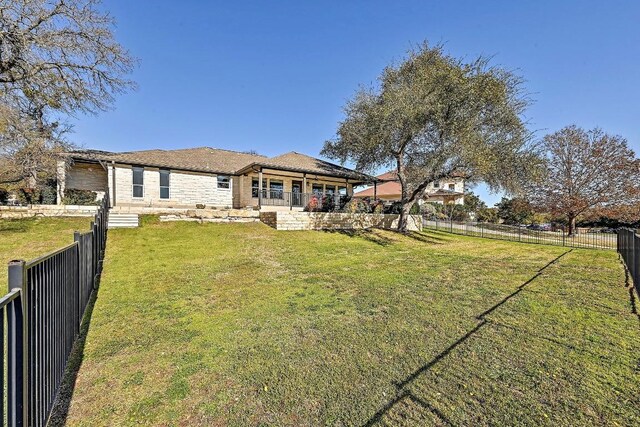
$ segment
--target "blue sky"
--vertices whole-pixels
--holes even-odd
[[[138,1],[104,0],[104,6],[117,19],[116,37],[141,61],[133,76],[140,89],[118,97],[114,110],[95,116],[77,116],[71,140],[88,148],[123,150],[208,146],[273,155],[293,150],[317,156],[325,140],[332,137],[342,116],[342,107],[360,84],[372,84],[385,65],[402,57],[408,48],[424,40],[444,43],[451,54],[471,58],[480,54],[493,56],[493,63],[516,70],[527,80],[526,87],[536,101],[526,113],[532,128],[539,131],[540,136],[572,123],[588,128],[596,126],[628,138],[631,146],[640,153],[640,24],[640,2],[632,1],[359,1]],[[476,190],[490,204],[499,199],[481,187]]]

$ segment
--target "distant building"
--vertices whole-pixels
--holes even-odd
[[[451,203],[460,204],[464,204],[464,178],[460,177],[454,177],[433,182],[429,184],[425,191],[425,195],[421,200],[425,202],[433,202],[447,204]],[[395,172],[391,171],[378,176],[378,183],[358,192],[354,193],[354,197],[366,197],[380,199],[386,201],[399,201],[401,198],[401,186]]]

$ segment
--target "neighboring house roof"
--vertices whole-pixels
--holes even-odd
[[[396,172],[390,171],[377,176],[380,183],[376,186],[375,192],[377,197],[381,197],[385,198],[394,197],[401,198],[401,185],[398,181]],[[430,196],[456,196],[463,195],[463,193],[445,189],[438,189],[437,191],[427,194]],[[374,197],[374,187],[370,187],[354,194],[355,197]]]
[[[401,186],[399,182],[391,181],[390,182],[386,182],[377,185],[376,192],[375,192],[377,197],[394,197],[401,198]],[[375,188],[371,187],[355,193],[354,194],[355,197],[374,197],[374,189]],[[382,175],[377,177],[380,178]]]
[[[148,150],[117,153],[93,150],[85,150],[65,153],[66,156],[75,160],[115,162],[134,165],[170,168],[191,171],[231,174],[238,174],[247,172],[255,168],[260,167],[341,177],[366,182],[376,181],[376,178],[323,160],[295,152],[288,153],[270,158],[265,156],[207,147],[171,150]]]

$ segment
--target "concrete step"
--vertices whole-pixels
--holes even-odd
[[[108,220],[108,228],[134,228],[139,226],[139,218],[137,214],[123,213],[110,212]]]

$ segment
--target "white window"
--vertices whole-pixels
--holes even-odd
[[[140,198],[144,197],[144,168],[140,167],[133,167],[133,179],[132,196],[135,198]]]
[[[448,187],[450,191],[455,191],[455,184],[449,184]]]
[[[217,188],[229,189],[230,187],[230,176],[218,175],[217,178]]]
[[[440,182],[438,181],[434,181],[433,186],[435,188],[439,188],[440,186]]]

